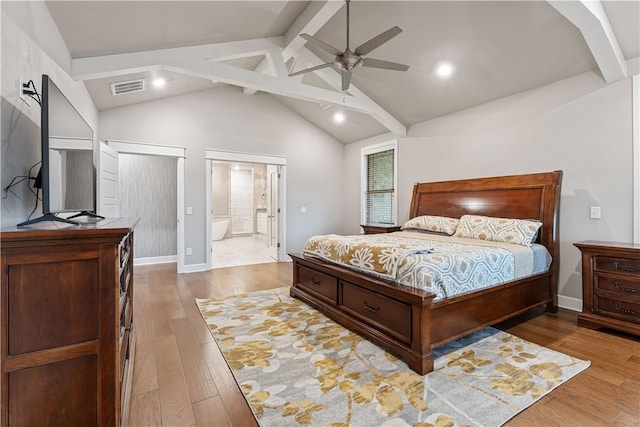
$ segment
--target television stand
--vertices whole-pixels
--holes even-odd
[[[66,218],[59,217],[52,213],[48,213],[39,217],[17,224],[17,227],[22,227],[30,225],[41,222],[50,221],[57,222],[61,222],[74,225],[80,225],[80,223]]]
[[[72,216],[68,217],[68,219],[71,219],[83,216],[87,216],[91,218],[97,218],[98,220],[105,219],[105,217],[104,217],[88,211],[82,211]]]

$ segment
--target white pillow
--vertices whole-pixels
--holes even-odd
[[[525,246],[530,246],[535,238],[542,224],[541,221],[490,217],[473,215],[463,215],[453,237],[469,238],[524,245]]]
[[[460,219],[438,216],[425,215],[412,218],[403,224],[401,228],[402,230],[413,229],[423,230],[435,232],[445,233],[452,236],[455,232]]]

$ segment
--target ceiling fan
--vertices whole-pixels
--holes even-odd
[[[350,15],[349,6],[350,0],[346,0],[346,14],[347,18],[346,33],[346,48],[343,52],[332,46],[306,33],[300,34],[300,36],[312,44],[334,55],[335,57],[334,61],[305,69],[289,74],[289,76],[294,76],[333,66],[341,73],[342,81],[342,91],[347,90],[350,86],[352,70],[361,65],[365,67],[401,71],[407,71],[409,66],[393,62],[370,58],[363,57],[402,32],[401,28],[395,26],[362,44],[352,51],[349,44],[350,32]]]

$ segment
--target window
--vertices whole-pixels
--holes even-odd
[[[363,224],[373,224],[377,223],[390,224],[395,224],[396,220],[397,200],[396,188],[397,176],[397,143],[396,140],[363,148],[361,152],[362,162],[362,192],[363,196],[361,202]]]

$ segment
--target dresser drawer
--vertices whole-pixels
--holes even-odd
[[[595,270],[615,273],[620,274],[618,273],[636,274],[640,277],[640,260],[635,259],[613,258],[601,256],[597,256],[595,259]]]
[[[640,302],[640,281],[623,279],[599,275],[596,275],[594,281],[596,290],[602,290],[614,292],[624,295],[638,298]]]
[[[411,305],[391,299],[355,285],[343,282],[342,285],[342,305],[344,310],[349,312],[361,319],[383,329],[400,340],[409,343],[411,342]]]
[[[333,303],[337,303],[337,292],[338,282],[336,278],[318,271],[303,266],[299,266],[298,275],[300,287],[329,299]]]
[[[622,300],[606,297],[599,295],[594,295],[594,313],[603,314],[633,322],[634,323],[640,323],[640,302],[631,302],[627,300]]]

